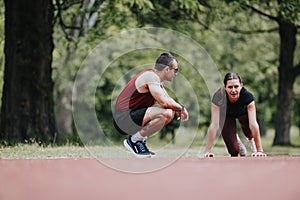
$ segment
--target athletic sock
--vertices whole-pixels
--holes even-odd
[[[132,134],[131,140],[134,144],[135,143],[138,141],[144,141],[148,138],[147,137],[146,135],[145,137],[141,135],[139,131],[138,132],[133,135]]]

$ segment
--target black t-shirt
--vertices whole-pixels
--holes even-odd
[[[231,103],[228,98],[226,91],[222,88],[218,89],[213,96],[212,100],[212,104],[213,103],[218,106],[224,111],[225,108],[226,110],[226,116],[239,117],[239,116],[247,114],[247,105],[254,101],[254,97],[247,89],[243,87],[240,92],[240,94],[239,98],[235,103]],[[225,99],[226,96],[226,101]],[[227,101],[227,105],[226,103]]]

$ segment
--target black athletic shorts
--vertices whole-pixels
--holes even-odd
[[[138,131],[142,129],[143,118],[144,118],[147,108],[142,108],[140,109],[132,110],[121,112],[118,111],[114,113],[113,119],[113,123],[117,131],[122,134],[127,135],[132,135],[136,133]]]

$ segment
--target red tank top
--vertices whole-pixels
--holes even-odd
[[[125,111],[129,109],[133,109],[146,108],[150,107],[154,105],[156,101],[152,96],[150,92],[144,93],[139,93],[135,85],[135,82],[138,77],[145,72],[154,71],[153,69],[149,69],[143,71],[139,73],[131,79],[120,94],[116,102],[115,110],[118,111]]]

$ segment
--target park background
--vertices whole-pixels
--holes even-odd
[[[19,157],[44,153],[37,148],[68,147],[69,156],[81,156],[77,147],[84,145],[79,137],[73,120],[72,109],[72,92],[76,75],[86,57],[101,42],[128,29],[150,27],[159,27],[177,31],[196,41],[208,52],[222,75],[229,71],[236,71],[241,75],[246,88],[254,94],[263,143],[266,144],[268,153],[299,155],[300,135],[300,50],[299,46],[300,10],[299,0],[257,1],[240,0],[233,1],[205,0],[197,1],[187,0],[163,1],[143,0],[105,1],[83,0],[73,1],[61,0],[36,2],[36,1],[16,2],[8,0],[0,2],[0,43],[1,47],[0,60],[1,123],[0,127],[1,157]],[[112,116],[111,104],[112,94],[116,84],[123,75],[124,83],[131,77],[124,76],[128,71],[145,63],[154,63],[155,59],[162,51],[158,49],[137,50],[116,59],[103,74],[97,88],[95,99],[95,110],[106,137],[90,138],[106,145],[108,140],[121,144],[123,137],[115,131],[111,122]],[[210,97],[203,77],[193,77],[194,72],[184,67],[190,65],[187,60],[177,55],[181,68],[179,73],[188,78],[199,100],[200,113],[192,113],[192,115],[200,115],[194,146],[201,146],[210,118]],[[179,90],[180,83],[175,80],[172,86],[178,96],[188,95],[189,91]],[[170,143],[170,137],[160,140],[159,135],[155,142]],[[223,144],[220,140],[217,145],[223,148]],[[62,153],[55,151],[53,156]],[[48,157],[53,155],[47,151]],[[87,126],[90,120],[86,118]],[[192,105],[184,105],[188,108]]]

